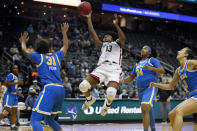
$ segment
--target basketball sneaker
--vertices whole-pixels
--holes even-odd
[[[89,100],[86,99],[85,103],[82,105],[82,110],[85,110],[89,108],[96,100],[97,99],[91,96],[91,99]]]
[[[101,110],[101,115],[104,116],[105,116],[110,108],[111,105],[107,105],[107,100],[106,98],[103,106]]]

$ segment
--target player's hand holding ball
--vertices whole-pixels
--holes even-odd
[[[84,16],[88,18],[91,18],[92,10],[91,4],[88,2],[85,1],[81,3],[78,8],[79,12],[82,16]]]

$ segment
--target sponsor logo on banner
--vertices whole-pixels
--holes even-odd
[[[114,108],[111,107],[108,111],[108,114],[140,114],[141,112],[141,108],[135,107],[129,108],[125,106],[120,107],[119,105],[118,107]],[[101,112],[102,107],[97,107],[99,106],[93,107],[91,106],[86,110],[83,112],[87,115],[98,114],[102,113]]]

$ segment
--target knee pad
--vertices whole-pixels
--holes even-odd
[[[91,87],[90,83],[86,80],[84,80],[80,83],[79,88],[79,90],[82,92],[87,92]]]
[[[114,99],[116,95],[117,89],[116,89],[113,87],[108,87],[106,91],[107,97],[109,100],[114,100]]]

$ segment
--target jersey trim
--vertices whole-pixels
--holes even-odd
[[[57,60],[59,64],[60,67],[60,62],[58,57],[56,53]]]
[[[116,84],[119,86],[121,84],[115,81],[110,81],[107,83],[111,83]]]
[[[152,59],[150,58],[149,57],[148,63],[152,66],[153,66],[150,61]]]
[[[121,65],[122,57],[122,48],[120,46],[120,56],[119,61],[119,65]]]
[[[42,65],[43,61],[43,55],[41,54],[40,53],[41,57],[41,61],[39,65],[37,65],[37,69],[38,68]]]
[[[92,74],[90,74],[88,75],[96,79],[100,80],[100,78]]]

